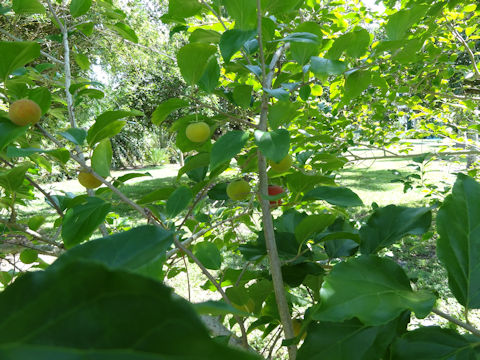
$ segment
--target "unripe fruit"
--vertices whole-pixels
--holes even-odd
[[[243,200],[247,199],[251,191],[250,186],[248,182],[244,180],[238,180],[228,184],[226,191],[229,198],[233,200]]]
[[[20,254],[20,260],[25,264],[30,264],[38,260],[38,252],[32,249],[24,249]]]
[[[294,336],[297,337],[301,334],[300,333],[302,327],[302,323],[301,321],[297,319],[293,319],[292,321]],[[301,338],[302,340],[305,339],[306,335],[306,332],[304,332]]]
[[[206,141],[210,136],[210,128],[208,124],[204,122],[198,122],[190,124],[189,124],[186,129],[186,136],[189,140],[193,142],[200,143]]]
[[[99,187],[102,183],[101,181],[96,178],[90,173],[84,172],[83,171],[79,173],[78,178],[79,183],[83,186],[88,189],[93,189]]]
[[[285,157],[279,162],[270,161],[269,163],[271,167],[274,171],[279,172],[279,173],[287,171],[291,166],[293,162],[293,160],[289,153],[286,157]]]
[[[30,124],[35,124],[40,120],[41,116],[41,109],[39,105],[33,101],[28,99],[22,99],[16,101],[10,105],[9,112],[9,116],[11,121],[17,125],[24,126]]]
[[[284,190],[281,186],[273,185],[269,185],[268,188],[268,195],[270,196],[274,196],[280,194],[284,192]],[[281,199],[279,199],[275,201],[270,201],[270,205],[273,206],[278,206],[282,204],[282,203]]]

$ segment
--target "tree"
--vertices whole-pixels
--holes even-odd
[[[69,129],[14,126],[5,114],[0,121],[0,160],[6,166],[0,177],[2,191],[4,243],[22,247],[25,263],[33,259],[38,252],[61,256],[45,270],[16,278],[0,296],[0,354],[7,359],[50,358],[223,358],[253,359],[259,356],[232,348],[211,339],[204,326],[225,328],[207,316],[202,324],[195,313],[226,316],[230,320],[229,339],[250,351],[249,332],[258,328],[276,344],[282,332],[289,359],[425,359],[477,357],[477,339],[450,329],[430,326],[407,332],[412,312],[418,319],[434,313],[479,337],[480,332],[468,323],[469,310],[478,308],[478,209],[480,186],[472,177],[461,174],[436,215],[437,255],[448,272],[449,288],[465,310],[465,322],[435,308],[436,296],[427,289],[414,289],[402,267],[382,253],[407,235],[422,235],[431,227],[432,209],[427,207],[409,208],[393,205],[374,209],[358,228],[350,220],[348,208],[364,205],[352,190],[336,185],[334,173],[354,157],[349,148],[361,144],[382,148],[398,141],[403,129],[397,118],[398,106],[420,121],[415,129],[459,139],[450,128],[478,130],[465,117],[458,122],[453,109],[459,105],[466,114],[475,114],[477,100],[466,80],[478,77],[475,47],[467,42],[478,35],[476,5],[468,1],[402,1],[397,11],[396,1],[387,2],[386,20],[356,1],[284,0],[201,1],[170,0],[162,21],[172,24],[171,33],[184,32],[189,41],[176,52],[177,67],[190,90],[160,103],[151,116],[154,125],[162,125],[176,109],[186,113],[171,124],[179,150],[190,155],[178,175],[188,174],[189,183],[158,189],[135,202],[123,193],[120,185],[136,175],[113,179],[110,175],[112,152],[110,139],[122,131],[128,119],[142,114],[134,110],[111,110],[101,113],[87,132],[77,126],[75,109],[84,96],[100,97],[94,82],[72,80],[69,53],[75,41],[68,29],[78,29],[88,17],[109,14],[102,25],[130,41],[139,42],[135,30],[123,22],[109,23],[118,16],[126,18],[111,2],[75,0],[67,8],[47,2],[49,15],[62,34],[63,60],[43,52],[50,60],[63,65],[63,83],[51,89],[39,85],[42,66],[35,63],[42,53],[38,42],[0,41],[0,72],[5,100],[28,97],[38,103],[44,115],[51,116],[51,93],[56,95],[58,107],[68,111]],[[47,193],[35,179],[34,169],[45,165],[46,158],[65,163],[71,161],[106,186],[73,198]],[[192,305],[173,297],[161,281],[172,268],[172,260],[186,257],[198,266],[209,281],[205,286],[219,292],[223,300]],[[38,231],[44,219],[19,220],[16,208],[33,197],[32,188],[41,192],[57,213],[56,223],[62,241]],[[104,221],[114,205],[112,194],[140,214],[150,224],[110,235]],[[254,189],[244,202],[227,199],[227,183],[221,175],[229,168],[235,169],[235,180],[243,179]],[[209,125],[211,137],[202,142],[186,134],[187,127],[195,121]],[[13,2],[12,8],[18,14],[47,12],[42,2]],[[268,161],[279,163],[289,155],[295,160],[290,168],[278,172],[268,168]],[[243,264],[238,268],[224,267],[222,253],[233,253]],[[45,149],[26,146],[30,137],[43,137]],[[98,227],[104,235],[101,239],[89,240]],[[268,191],[271,184],[286,190],[275,194]],[[2,273],[4,283],[11,283],[11,274]],[[468,54],[460,63],[454,63],[459,54]],[[443,104],[443,98],[451,98],[455,103]],[[63,89],[65,104],[57,93]]]

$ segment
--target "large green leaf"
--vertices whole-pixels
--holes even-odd
[[[69,248],[82,242],[90,237],[100,224],[102,224],[112,205],[99,198],[93,197],[87,197],[79,204],[67,210],[63,219],[62,226],[62,236],[65,246]]]
[[[187,18],[198,14],[202,8],[201,3],[197,0],[170,0],[168,3],[168,14],[170,17],[178,19]]]
[[[315,74],[318,78],[323,79],[330,75],[339,75],[346,71],[346,65],[343,61],[326,59],[314,56],[311,56],[311,62],[310,71]]]
[[[357,194],[348,188],[341,187],[325,186],[318,186],[304,195],[303,200],[323,200],[328,202],[332,204],[344,207],[355,206],[360,206],[364,204]]]
[[[390,343],[393,341],[400,331],[405,331],[409,319],[408,312],[382,326],[366,326],[356,319],[348,320],[341,323],[323,322],[310,324],[307,330],[307,336],[298,353],[297,360],[372,360],[386,358],[384,356]],[[409,359],[418,359],[414,357]]]
[[[171,98],[157,106],[157,107],[153,113],[151,119],[153,124],[159,125],[174,111],[189,105],[189,102],[185,100],[177,98]]]
[[[228,63],[234,54],[239,51],[246,42],[251,39],[256,35],[256,30],[247,30],[231,29],[233,30],[228,30],[223,33],[220,39],[219,45],[221,54],[225,62]]]
[[[371,72],[369,71],[357,70],[347,76],[345,83],[345,88],[343,100],[345,101],[349,101],[361,95],[363,91],[367,89],[371,83]]]
[[[112,27],[119,35],[125,39],[134,43],[138,43],[139,39],[134,30],[129,26],[124,23],[120,22],[119,22],[112,26]]]
[[[419,319],[428,315],[435,302],[435,297],[428,291],[412,291],[410,281],[402,268],[392,260],[369,255],[356,258],[335,265],[330,274],[325,277],[320,293],[321,301],[313,316],[316,320],[337,322],[351,319],[355,317],[368,326],[382,325],[391,321],[407,310],[413,311]]]
[[[87,260],[91,262],[98,262],[112,269],[117,269],[126,270],[143,274],[145,270],[150,264],[164,261],[166,252],[171,246],[173,242],[173,236],[172,232],[161,229],[160,227],[147,225],[138,227],[131,230],[106,237],[90,241],[72,248],[57,259],[49,268],[49,270],[54,270],[68,263],[80,260]]]
[[[23,185],[24,178],[25,174],[32,165],[31,163],[23,163],[25,164],[20,164],[11,169],[3,171],[0,171],[0,186],[4,188],[10,192],[14,192]]]
[[[292,55],[292,58],[302,66],[306,64],[312,56],[318,55],[320,48],[319,44],[292,42],[290,46],[290,50]],[[317,39],[322,39],[323,35],[321,26],[315,22],[308,21],[302,23],[295,29],[295,33],[310,33],[316,35]]]
[[[59,160],[64,164],[70,159],[70,154],[68,150],[64,148],[55,149],[49,150],[45,150],[37,148],[20,148],[9,146],[7,149],[7,156],[11,158],[22,157],[27,157],[37,153],[44,153],[49,154]]]
[[[361,244],[360,249],[363,254],[369,254],[377,252],[381,249],[386,247],[394,243],[407,235],[420,235],[426,232],[430,228],[431,220],[431,212],[429,208],[409,208],[400,206],[390,205],[386,207],[377,209],[371,216],[368,221],[360,230]]]
[[[40,56],[40,45],[35,42],[9,42],[1,41],[0,44],[0,65],[0,82],[4,82],[13,71],[25,65]]]
[[[28,98],[36,102],[40,107],[42,111],[42,115],[43,115],[49,110],[51,103],[51,101],[52,97],[50,92],[47,88],[41,87],[36,87],[38,88],[31,89],[28,93]]]
[[[391,359],[394,360],[456,360],[478,359],[480,352],[478,349],[480,342],[465,337],[450,329],[443,329],[439,327],[423,327],[407,333],[403,337],[398,339],[394,344]]]
[[[268,122],[272,129],[276,129],[281,126],[287,127],[300,113],[298,111],[299,105],[288,101],[278,101],[273,105],[269,108],[268,117]]]
[[[224,4],[227,11],[231,18],[235,19],[235,28],[242,30],[249,30],[256,29],[257,25],[257,7],[256,0],[223,0],[223,4]]]
[[[325,228],[333,223],[335,219],[335,216],[330,214],[317,214],[308,216],[302,219],[299,224],[295,228],[295,236],[300,244],[301,243],[324,230]]]
[[[112,162],[113,153],[111,143],[109,138],[101,140],[94,150],[92,155],[91,162],[93,170],[103,177],[108,177],[110,174],[110,169]]]
[[[218,270],[220,269],[223,259],[219,250],[216,245],[212,243],[207,241],[203,241],[195,245],[194,252],[195,255],[200,261],[207,269]]]
[[[388,22],[385,26],[386,34],[390,40],[399,40],[403,38],[408,30],[423,17],[430,7],[430,5],[423,5],[420,4],[412,6],[410,9],[405,9],[397,12],[390,16]]]
[[[177,62],[181,73],[188,85],[195,85],[200,80],[206,69],[210,59],[216,52],[216,47],[205,43],[190,43],[181,48],[178,52],[177,57]]]
[[[103,113],[97,117],[96,121],[88,131],[87,140],[90,146],[92,146],[106,138],[110,138],[118,134],[125,125],[126,121],[120,119],[127,117],[134,116],[138,116],[143,114],[137,111],[130,111],[118,110],[116,111],[107,111]]]
[[[229,161],[241,151],[245,145],[248,139],[249,135],[248,133],[238,130],[233,130],[235,131],[230,131],[218,138],[212,147],[210,159],[210,167],[211,171],[215,170],[218,166],[228,161]]]
[[[208,93],[212,93],[214,91],[218,84],[220,76],[220,67],[216,58],[217,57],[211,57],[201,78],[199,79],[198,84],[200,88]]]
[[[45,14],[46,10],[44,6],[42,5],[40,1],[36,0],[13,0],[12,3],[12,8],[16,14]]]
[[[0,118],[0,150],[3,150],[6,146],[12,142],[17,138],[25,134],[29,128],[29,126],[25,126],[21,127],[14,124],[9,120],[4,118]]]
[[[261,151],[263,155],[267,158],[276,162],[280,162],[288,154],[290,147],[290,135],[287,129],[278,129],[269,132],[265,132],[260,130],[256,130],[254,134],[254,141]]]
[[[348,56],[356,58],[363,56],[367,50],[370,43],[370,35],[367,30],[360,27],[357,27],[352,31],[337,38],[325,56],[325,57],[332,60],[338,60],[345,51]]]
[[[83,129],[79,128],[70,128],[65,131],[61,132],[58,133],[58,134],[77,145],[83,145],[84,142],[87,136],[87,131]]]
[[[90,8],[92,4],[92,0],[72,0],[70,4],[70,12],[73,17],[78,17],[87,13]]]
[[[166,207],[167,214],[171,217],[173,217],[177,215],[186,208],[192,199],[193,195],[192,191],[189,187],[181,186],[174,191],[169,197],[167,202]]]
[[[460,174],[457,179],[450,195],[445,200],[437,215],[437,229],[440,236],[437,242],[437,254],[439,259],[447,269],[450,289],[458,301],[467,308],[480,308],[480,184],[468,176]]]
[[[231,349],[212,340],[194,310],[185,300],[173,295],[172,290],[157,281],[132,273],[108,269],[100,264],[85,262],[72,262],[51,271],[29,273],[21,277],[0,295],[0,358],[7,360],[50,360],[54,359],[71,360],[152,360],[157,359],[180,360],[242,360],[257,359],[254,355]]]

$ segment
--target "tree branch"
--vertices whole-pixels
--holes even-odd
[[[469,46],[467,42],[455,28],[454,25],[449,22],[447,23],[454,36],[455,37],[460,41],[465,48],[465,49],[468,53],[472,63],[477,80],[478,79],[480,79],[480,72],[477,66],[474,54]]]
[[[459,320],[448,314],[447,314],[436,308],[432,308],[432,312],[441,317],[461,327],[475,335],[479,337],[480,337],[480,330],[479,330],[472,326],[464,322]]]
[[[269,201],[264,197],[260,196],[264,233],[272,278],[277,305],[285,336],[286,339],[294,338],[293,326],[285,293],[285,289],[281,269],[281,265],[276,244],[273,223]],[[258,32],[259,54],[262,72],[262,83],[263,89],[259,129],[263,131],[268,131],[268,104],[269,98],[266,90],[270,90],[273,79],[272,74],[278,60],[281,56],[285,47],[283,46],[278,49],[275,54],[270,65],[270,73],[267,75],[262,37],[262,19],[261,0],[257,0],[257,26]],[[259,194],[268,194],[268,180],[266,159],[259,149],[258,152],[259,188]],[[296,345],[288,345],[289,360],[296,360]]]

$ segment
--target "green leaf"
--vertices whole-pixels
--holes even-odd
[[[138,43],[138,37],[133,29],[124,23],[120,22],[118,22],[112,27],[119,35],[125,39],[134,43]]]
[[[198,14],[202,8],[202,6],[198,0],[170,0],[168,3],[168,13],[172,18],[181,19],[190,17],[194,16]]]
[[[345,101],[349,101],[359,96],[363,91],[367,89],[371,82],[371,71],[364,71],[358,70],[349,74],[346,79],[345,84],[345,90],[343,100]]]
[[[326,201],[331,204],[344,207],[357,206],[362,206],[363,203],[359,196],[350,189],[349,188],[329,186],[319,186],[305,194],[302,200],[322,200]]]
[[[75,26],[75,28],[76,28],[80,31],[86,36],[88,36],[92,35],[94,27],[94,23],[92,22],[85,22],[87,23],[82,23]]]
[[[287,101],[279,101],[269,108],[268,116],[268,120],[269,124],[273,129],[277,129],[278,127],[283,126],[287,127],[299,114],[298,109],[300,105]]]
[[[221,266],[223,259],[216,245],[207,241],[196,244],[194,250],[194,254],[204,266],[208,269],[215,270],[219,270]]]
[[[216,48],[215,46],[203,43],[191,43],[182,47],[177,54],[177,62],[181,73],[187,84],[194,85],[199,81],[207,68],[211,57],[216,53]]]
[[[329,59],[336,60],[341,57],[342,53],[345,52],[349,56],[354,58],[358,58],[364,55],[366,52],[370,43],[370,35],[367,30],[360,27],[357,27],[352,31],[339,37],[334,43],[325,56],[325,57]]]
[[[240,316],[248,316],[248,313],[239,310],[223,301],[214,301],[210,300],[204,302],[192,304],[197,313],[201,315],[206,314],[214,316],[227,315],[232,314]]]
[[[429,327],[422,327],[409,332],[397,340],[392,347],[392,360],[409,360],[413,359],[424,360],[436,360],[440,359],[457,360],[478,359],[478,341],[469,340],[465,337],[450,329],[443,329],[439,327],[431,326]]]
[[[154,125],[159,125],[174,111],[189,105],[189,102],[185,100],[177,98],[171,98],[166,101],[157,106],[157,107],[153,113],[151,120]]]
[[[336,264],[332,271],[325,278],[320,293],[321,300],[316,312],[311,316],[316,320],[337,322],[347,320],[356,317],[364,324],[368,326],[376,326],[385,324],[391,321],[407,310],[413,311],[418,318],[423,318],[429,314],[435,302],[435,297],[428,291],[412,291],[410,281],[402,268],[392,260],[369,255],[356,258]]]
[[[298,6],[302,4],[305,0],[262,0],[262,8],[266,13],[267,11],[271,14],[276,15],[280,15],[291,11]]]
[[[31,217],[30,217],[28,221],[28,227],[33,230],[35,231],[39,229],[41,226],[46,220],[44,216],[40,215],[36,215]]]
[[[422,5],[414,5],[412,8],[408,9],[401,10],[397,12],[390,16],[388,22],[385,26],[386,34],[390,40],[400,40],[405,37],[408,30],[424,16],[431,6],[427,5]]]
[[[63,132],[59,132],[58,134],[77,145],[83,145],[84,142],[87,136],[87,131],[83,129],[79,128],[70,128]]]
[[[205,70],[202,76],[198,82],[200,88],[208,93],[212,93],[214,91],[218,84],[220,76],[220,68],[217,61],[216,57],[212,57],[209,61]]]
[[[253,86],[249,85],[237,85],[233,90],[233,98],[236,104],[243,108],[249,108],[252,98],[252,94]]]
[[[318,214],[308,216],[302,219],[299,224],[295,228],[295,236],[298,242],[302,243],[312,237],[316,234],[322,232],[328,226],[332,224],[335,220],[335,216],[330,214]]]
[[[191,189],[185,186],[181,186],[174,191],[169,197],[166,205],[166,209],[168,216],[173,217],[177,215],[186,208],[193,198],[193,194]]]
[[[0,358],[7,360],[47,360],[58,359],[81,360],[85,359],[120,360],[186,359],[207,360],[249,360],[258,359],[253,355],[229,348],[213,341],[192,307],[185,300],[173,295],[172,290],[161,283],[139,275],[117,270],[111,270],[100,264],[85,262],[72,262],[51,271],[38,271],[21,277],[0,295]]]
[[[393,341],[400,331],[405,331],[409,318],[407,313],[382,326],[366,326],[356,319],[348,320],[344,322],[338,323],[329,322],[311,323],[306,332],[307,336],[298,353],[297,360],[321,360],[325,359],[334,360],[356,360],[379,359],[387,358],[385,354],[391,342]],[[420,359],[415,357],[409,359]]]
[[[212,172],[220,165],[228,161],[229,161],[241,151],[245,145],[249,137],[248,133],[238,130],[233,130],[235,131],[230,131],[223,135],[213,144],[210,159],[210,168]]]
[[[25,264],[31,264],[38,260],[38,253],[36,250],[32,249],[24,249],[20,254],[20,261]]]
[[[227,11],[231,18],[235,19],[235,28],[242,30],[252,30],[257,28],[257,7],[256,0],[223,0],[223,3]]]
[[[430,208],[410,208],[392,205],[386,207],[377,209],[371,216],[368,221],[360,230],[361,243],[360,247],[362,254],[370,254],[375,253],[384,248],[398,241],[407,235],[420,235],[426,232],[430,227],[432,217]]]
[[[85,55],[80,53],[76,53],[74,56],[77,64],[81,69],[85,71],[89,69],[91,64],[90,63],[89,58]]]
[[[449,286],[458,301],[467,308],[480,308],[480,269],[476,259],[480,259],[480,185],[473,179],[463,174],[459,174],[450,195],[445,200],[437,215],[437,230],[440,236],[437,241],[437,256],[447,270]]]
[[[42,115],[44,115],[49,109],[51,105],[51,99],[52,97],[50,92],[47,88],[41,87],[36,87],[38,88],[31,89],[28,93],[28,98],[32,100],[37,103],[40,107],[42,111]]]
[[[92,167],[94,171],[104,178],[110,176],[110,169],[112,162],[113,153],[111,144],[110,139],[104,139],[97,145],[93,152],[91,160]]]
[[[286,90],[282,88],[278,88],[274,89],[263,89],[265,92],[281,101],[289,101],[290,93]]]
[[[0,186],[4,188],[10,192],[14,192],[22,186],[24,179],[25,174],[32,165],[31,163],[26,163],[15,166],[14,168],[8,170],[4,170],[0,172]]]
[[[81,260],[100,263],[111,269],[125,270],[142,274],[144,269],[151,263],[160,261],[164,262],[166,253],[173,243],[173,233],[169,231],[164,230],[157,226],[145,225],[134,229],[84,243],[73,248],[62,255],[50,266],[49,270],[55,270],[69,263]]]
[[[87,138],[88,144],[93,147],[97,143],[106,138],[110,138],[118,134],[125,125],[127,121],[119,120],[126,117],[143,115],[141,112],[133,111],[128,111],[118,110],[116,111],[107,111],[103,113],[97,117],[96,121],[88,131]]]
[[[317,44],[313,43],[304,43],[292,42],[290,46],[291,55],[294,60],[302,66],[306,64],[312,56],[318,55],[320,48],[318,41],[320,39],[322,39],[323,35],[321,26],[314,22],[309,21],[301,23],[295,30],[295,33],[310,33],[316,35],[317,38]]]
[[[213,30],[209,30],[200,28],[192,32],[189,38],[189,42],[192,43],[197,42],[217,44],[220,40],[221,34],[218,32]]]
[[[255,143],[260,149],[263,155],[267,158],[276,162],[280,162],[288,153],[290,148],[290,136],[289,132],[285,129],[278,129],[269,132],[265,132],[260,130],[256,130],[254,134],[254,139]]]
[[[99,198],[93,197],[87,197],[79,204],[67,210],[63,219],[62,226],[62,230],[61,234],[66,248],[70,248],[86,240],[90,237],[100,224],[102,224],[112,205]]]
[[[171,186],[167,186],[156,190],[148,194],[147,194],[138,200],[138,203],[142,205],[151,203],[163,200],[167,200],[170,196],[175,190],[175,187]]]
[[[13,71],[25,65],[40,56],[40,45],[35,42],[10,42],[0,41],[0,58],[0,82],[4,82]]]
[[[27,157],[37,153],[45,153],[50,155],[61,161],[64,165],[70,158],[70,154],[68,150],[64,148],[50,150],[46,150],[35,148],[17,148],[10,145],[7,149],[7,156],[11,158],[23,157]]]
[[[92,0],[72,0],[70,4],[70,12],[73,17],[78,17],[87,13],[90,8],[92,4]]]
[[[12,142],[17,138],[25,134],[29,128],[29,126],[25,126],[21,127],[14,124],[9,120],[0,117],[0,150],[3,150],[6,146]]]
[[[36,0],[13,0],[12,3],[12,8],[16,14],[45,14],[46,10],[44,6],[42,5],[40,1]]]
[[[222,35],[219,43],[220,51],[225,63],[229,63],[233,55],[238,52],[247,41],[255,37],[257,31],[253,30],[245,30],[233,29],[225,31]]]
[[[310,71],[317,77],[322,80],[331,75],[340,75],[346,71],[346,65],[343,61],[326,59],[315,56],[311,57],[311,62]]]
[[[185,165],[181,168],[179,170],[177,176],[177,180],[178,178],[179,180],[182,175],[187,173],[196,169],[199,169],[208,168],[208,167],[210,163],[210,153],[200,153],[198,154],[193,156],[186,159],[185,160]]]

